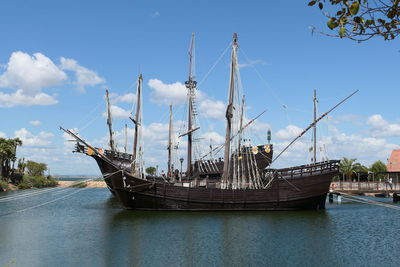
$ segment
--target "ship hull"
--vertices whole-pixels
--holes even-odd
[[[116,195],[121,201],[124,206],[129,209],[146,210],[213,211],[236,211],[287,210],[324,209],[326,196],[328,192],[332,177],[338,173],[336,167],[319,171],[313,171],[294,176],[274,179],[266,189],[228,189],[197,187],[184,187],[171,184],[139,179],[126,172],[121,171],[109,176]]]

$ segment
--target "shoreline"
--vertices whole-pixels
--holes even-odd
[[[92,188],[107,188],[106,182],[102,181],[58,181],[58,183],[55,187],[67,188],[68,187],[73,187],[73,185],[76,185],[81,183],[81,182],[86,184],[87,185],[83,187]],[[15,191],[24,190],[26,189],[19,189],[16,185],[9,183],[8,185],[8,189],[6,190],[1,190],[0,188],[0,192]],[[48,187],[43,187],[46,188],[50,188]]]
[[[105,182],[104,181],[58,181],[58,183],[57,187],[70,187],[74,185],[80,184],[82,182],[82,183],[86,183],[86,186],[84,187],[91,188],[105,188],[107,187]]]

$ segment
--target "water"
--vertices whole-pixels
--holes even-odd
[[[144,212],[123,210],[118,201],[111,196],[107,189],[93,188],[81,189],[70,188],[51,190],[41,194],[42,190],[29,190],[6,193],[0,193],[0,214],[9,214],[0,216],[0,266],[90,266],[266,266],[400,266],[400,211],[386,208],[354,203],[344,203],[340,205],[328,205],[326,211],[266,212]],[[5,201],[5,197],[15,197],[13,201]],[[16,199],[28,193],[35,193],[22,198]]]

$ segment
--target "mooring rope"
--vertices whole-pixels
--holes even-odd
[[[43,190],[30,193],[26,194],[9,197],[0,199],[0,202],[5,202],[22,199],[39,195],[47,193],[57,193],[65,190],[69,188],[58,187],[57,188],[53,188],[45,191]]]
[[[55,192],[55,193],[59,193],[68,189],[76,186],[82,183],[88,182],[94,180],[98,178],[91,178],[93,179],[89,179],[76,181],[70,185],[66,187],[58,187],[45,189],[32,192],[28,192],[28,193],[2,197],[0,198],[0,202],[6,202],[14,200],[18,200],[30,197],[35,196],[46,193]]]
[[[369,204],[373,205],[380,206],[397,210],[400,210],[400,206],[397,206],[381,202],[377,201],[370,200],[361,198],[348,194],[340,192],[336,192],[339,193],[349,200],[365,204]]]
[[[35,195],[42,194],[47,192],[56,190],[61,188],[51,188],[49,189],[45,189],[36,191],[23,194],[14,195],[10,196],[1,197],[0,200],[0,202],[5,202],[10,200],[22,198]]]
[[[0,217],[22,212],[36,208],[44,206],[48,204],[53,203],[62,199],[66,198],[75,194],[83,190],[88,189],[86,188],[81,188],[76,191],[63,196],[46,202],[23,209],[9,212],[8,213],[0,214]]]

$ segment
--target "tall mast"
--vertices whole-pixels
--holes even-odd
[[[170,105],[170,109],[169,124],[169,128],[168,145],[168,173],[167,173],[171,178],[172,176],[172,171],[173,173],[171,160],[172,158],[172,148],[173,150],[172,143],[172,105]]]
[[[135,125],[135,129],[133,146],[132,161],[132,172],[134,173],[136,168],[135,168],[137,157],[138,151],[137,147],[138,147],[139,132],[141,125],[142,121],[141,114],[142,94],[142,82],[143,78],[141,73],[138,78],[137,95],[136,93],[137,99],[135,118],[133,121]]]
[[[229,92],[228,103],[226,111],[226,118],[227,122],[226,131],[225,147],[224,156],[224,163],[222,180],[224,189],[228,187],[228,183],[230,164],[230,147],[231,133],[232,127],[231,122],[233,115],[233,108],[234,92],[235,82],[237,63],[237,52],[238,46],[237,41],[238,37],[236,33],[234,33],[232,46],[231,63],[230,83]]]
[[[124,140],[125,138],[124,142],[125,140],[124,145],[124,153],[127,153],[127,124],[125,124],[124,135]]]
[[[194,112],[194,108],[193,106],[194,102],[195,90],[197,83],[195,80],[193,72],[194,72],[194,47],[195,37],[193,32],[192,35],[189,53],[189,76],[188,81],[185,82],[185,85],[188,90],[188,135],[187,133],[188,139],[187,164],[186,176],[190,176],[192,173],[192,132]]]
[[[239,129],[240,129],[238,141],[238,152],[240,156],[241,151],[241,147],[242,133],[243,121],[244,111],[245,97],[243,94],[242,99],[241,107],[240,124]]]
[[[107,88],[106,91],[106,98],[107,116],[107,123],[109,130],[109,143],[111,151],[114,152],[115,150],[113,137],[112,124],[112,118],[110,109],[109,92]]]
[[[316,95],[316,89],[314,89],[314,96],[313,100],[314,106],[314,123],[315,123],[313,129],[313,162],[316,163],[316,151],[317,147],[316,142],[316,134],[317,136],[316,129],[316,125],[315,120],[316,122],[317,116],[317,103],[318,101]]]

